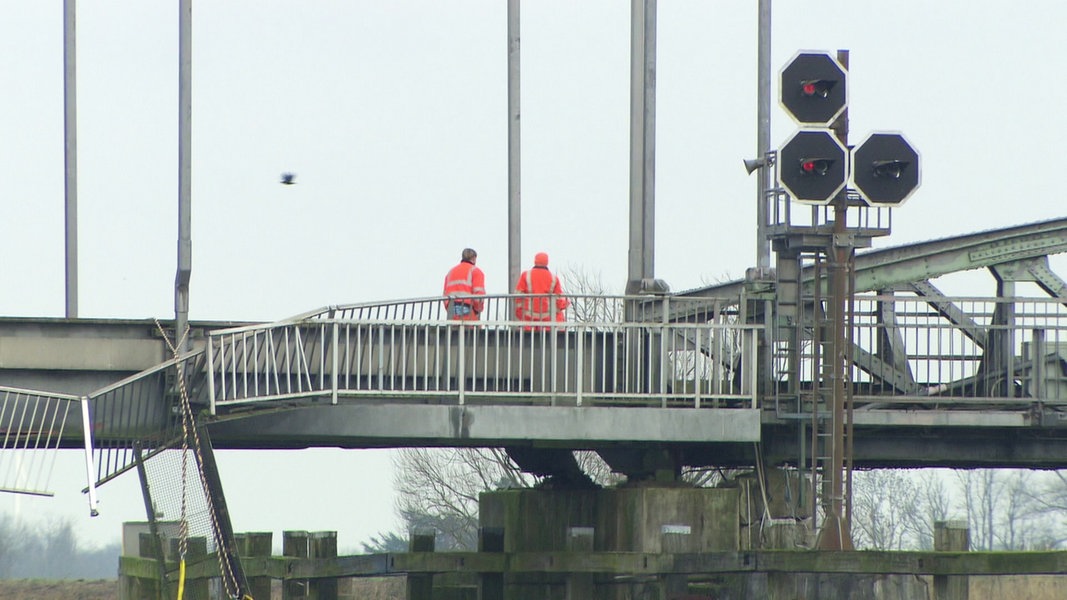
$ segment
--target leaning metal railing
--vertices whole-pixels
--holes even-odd
[[[756,407],[755,327],[733,323],[723,314],[704,322],[671,323],[669,302],[649,303],[647,297],[568,296],[570,305],[563,314],[566,320],[532,324],[511,318],[512,308],[528,296],[488,296],[479,322],[448,321],[442,298],[418,299],[381,304],[328,307],[276,323],[211,332],[208,347],[210,409],[256,402],[302,398],[354,399],[383,398],[406,401],[469,403],[516,403],[575,406]]]
[[[84,444],[86,470],[88,478],[88,498],[91,513],[96,514],[96,496],[94,483],[90,475],[92,458],[92,431],[89,420],[88,398],[64,394],[33,391],[0,386],[0,458],[0,492],[53,496],[49,489],[52,472],[67,422],[77,422],[71,413],[79,410]]]
[[[101,434],[94,436],[95,460],[95,471],[89,475],[99,484],[103,484],[136,467],[138,460],[146,460],[180,445],[183,434],[179,409],[180,379],[185,378],[186,388],[192,396],[203,395],[203,381],[207,379],[204,363],[204,351],[198,350],[167,361],[96,391],[87,397],[91,407],[91,423]]]

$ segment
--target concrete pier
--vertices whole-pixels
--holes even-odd
[[[676,486],[651,486],[613,489],[564,491],[522,489],[485,493],[480,500],[481,523],[484,530],[503,532],[502,548],[504,552],[551,552],[566,564],[580,564],[593,552],[693,553],[738,550],[740,546],[739,519],[739,489],[700,489]],[[685,575],[668,575],[660,577],[600,577],[587,573],[504,573],[500,587],[490,584],[481,596],[483,600],[573,600],[579,599],[622,600],[633,598],[680,598],[688,592]]]

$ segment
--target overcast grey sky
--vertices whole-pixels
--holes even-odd
[[[193,2],[193,257],[189,315],[192,320],[274,320],[329,304],[436,295],[444,273],[466,245],[477,249],[490,294],[507,292],[506,4],[505,0],[273,1]],[[900,0],[896,2],[776,2],[773,11],[773,67],[776,72],[799,50],[850,50],[850,139],[856,143],[873,130],[901,130],[922,153],[923,187],[893,215],[893,236],[875,242],[880,247],[1065,216],[1058,177],[1067,126],[1067,53],[1061,40],[1067,5],[1051,0],[1026,2]],[[172,318],[177,228],[177,2],[104,1],[79,3],[78,36],[80,317]],[[556,267],[584,269],[621,291],[627,274],[630,7],[626,0],[535,0],[522,5],[522,252],[524,264],[543,249]],[[740,162],[756,155],[756,1],[660,0],[658,22],[655,274],[677,291],[740,275],[755,262],[755,184]],[[59,317],[64,311],[62,2],[0,2],[0,272],[2,316]],[[387,451],[220,452],[220,466],[236,530],[337,529],[342,549],[396,525]],[[100,489],[102,517],[90,520],[81,497],[0,499],[0,510],[19,509],[21,515],[70,514],[87,539],[117,541],[119,522],[145,518],[134,474]],[[323,501],[312,489],[319,467],[349,474],[347,502]],[[266,490],[264,472],[306,480],[308,497],[293,498],[290,484]],[[774,102],[771,145],[785,141],[797,126]],[[968,281],[967,294],[992,294],[991,280],[983,276]],[[283,170],[297,173],[297,186],[278,185]]]

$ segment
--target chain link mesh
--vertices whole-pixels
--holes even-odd
[[[177,362],[177,375],[182,436],[180,449],[161,452],[145,463],[146,482],[157,520],[162,520],[165,515],[175,515],[178,522],[178,539],[164,541],[166,550],[172,549],[178,560],[186,560],[190,539],[202,537],[207,554],[214,553],[217,557],[222,587],[227,598],[238,598],[240,593],[238,581],[225,551],[225,544],[204,471],[201,442],[189,398],[183,364]],[[176,359],[188,332],[187,328],[177,343],[172,343],[157,319],[156,324]],[[190,471],[190,464],[195,466],[195,478]]]

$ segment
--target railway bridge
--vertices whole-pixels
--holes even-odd
[[[770,464],[803,464],[813,453],[809,438],[825,415],[816,371],[818,302],[814,301],[815,272],[799,265],[793,325],[761,314],[781,314],[789,298],[769,300],[765,281],[742,280],[674,294],[630,296],[574,296],[566,321],[532,332],[512,317],[513,296],[489,296],[483,319],[472,327],[447,321],[440,297],[326,307],[272,323],[192,323],[192,351],[174,358],[164,339],[174,333],[151,321],[7,318],[0,320],[0,384],[5,388],[2,422],[10,441],[39,430],[46,411],[32,410],[55,399],[87,402],[90,421],[82,428],[81,411],[69,411],[54,445],[74,448],[91,438],[104,481],[131,464],[108,455],[129,451],[133,441],[161,445],[174,436],[179,383],[218,448],[453,446],[503,446],[597,450],[627,475],[641,476],[655,455],[671,469],[684,465],[752,465],[757,447]],[[921,466],[1060,466],[1067,346],[1063,311],[1067,284],[1048,267],[1048,256],[1067,249],[1067,220],[1054,220],[859,254],[856,259],[850,382],[853,459],[856,467]],[[998,282],[995,296],[948,298],[930,280],[952,272],[987,268]],[[1046,292],[1042,297],[1016,295],[1017,282],[1031,282]]]
[[[582,483],[572,450],[592,450],[631,481],[671,481],[684,467],[705,466],[784,470],[811,484],[794,499],[817,514],[830,455],[831,392],[825,361],[828,299],[820,293],[826,276],[808,254],[780,250],[776,272],[684,292],[620,296],[572,295],[566,320],[535,329],[511,316],[519,295],[489,296],[479,322],[448,321],[441,297],[329,306],[270,323],[191,323],[191,351],[175,352],[173,324],[154,321],[0,318],[0,457],[4,491],[42,494],[32,457],[60,448],[85,448],[91,504],[95,487],[133,469],[150,479],[146,465],[176,448],[188,450],[191,429],[200,433],[196,441],[205,503],[222,498],[220,481],[211,478],[211,448],[504,447],[522,469],[570,484]],[[846,469],[915,466],[1061,468],[1067,455],[1067,285],[1049,266],[1049,256],[1067,251],[1067,220],[1060,219],[862,253],[855,257],[848,314]],[[987,268],[996,284],[994,296],[948,297],[933,282],[944,274]]]

